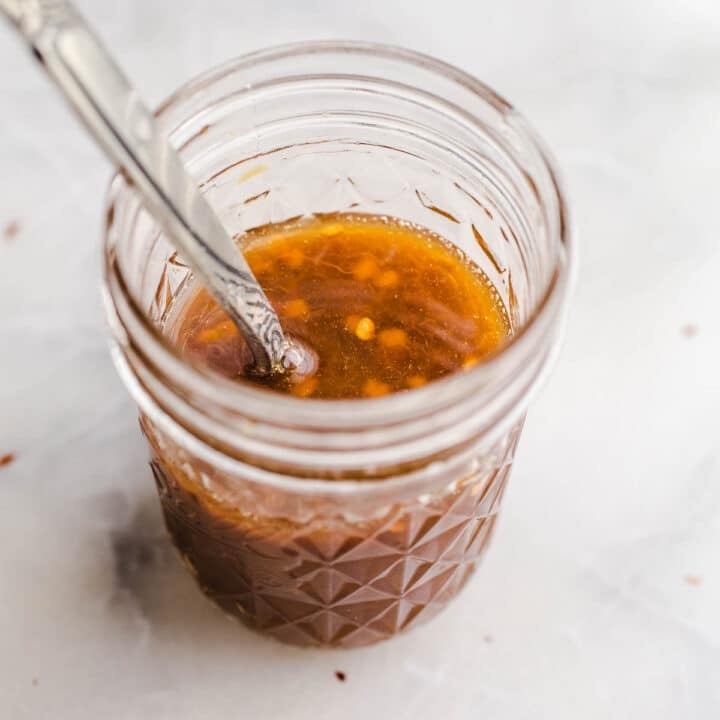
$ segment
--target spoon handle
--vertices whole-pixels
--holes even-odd
[[[228,313],[245,337],[254,355],[256,373],[266,373],[281,367],[281,360],[288,346],[277,316],[243,256],[198,188],[196,183],[185,170],[178,154],[159,130],[155,119],[108,53],[70,2],[63,0],[0,0],[0,9],[9,17],[32,48],[33,52],[111,159],[122,168],[127,180],[136,187],[148,209],[159,222],[201,281]]]

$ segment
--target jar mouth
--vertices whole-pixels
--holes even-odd
[[[558,250],[556,266],[544,293],[527,318],[497,353],[488,357],[470,369],[448,375],[423,387],[378,398],[343,400],[300,399],[224,378],[201,366],[188,363],[169,340],[160,333],[129,292],[110,242],[106,242],[106,297],[114,332],[145,355],[147,349],[160,358],[165,369],[183,384],[197,389],[199,395],[209,398],[227,408],[250,414],[260,422],[264,417],[284,417],[287,426],[328,427],[350,430],[359,425],[391,425],[417,415],[429,416],[436,409],[461,400],[470,393],[485,391],[503,366],[520,368],[551,333],[555,339],[552,345],[557,348],[559,338],[555,328],[560,325],[575,272],[575,250],[567,203],[555,164],[543,143],[512,106],[487,85],[460,69],[424,54],[388,45],[346,41],[318,41],[287,44],[251,53],[229,61],[187,82],[161,103],[155,114],[161,119],[178,106],[230,73],[264,62],[316,54],[343,53],[386,58],[430,72],[476,95],[504,116],[511,117],[521,140],[535,149],[550,180],[551,190],[557,205]],[[124,309],[132,315],[132,328],[127,327],[118,310],[118,291],[122,296]],[[141,337],[128,338],[128,330]]]

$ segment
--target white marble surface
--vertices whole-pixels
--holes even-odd
[[[8,29],[0,32],[0,229],[17,220],[18,234],[0,238],[0,454],[16,452],[16,462],[0,469],[0,717],[13,719],[368,718],[653,718],[720,718],[720,450],[717,431],[720,400],[720,220],[717,213],[720,158],[720,4],[715,0],[513,0],[333,2],[326,0],[248,2],[175,0],[83,1],[81,5],[113,46],[148,98],[157,101],[188,76],[240,52],[290,40],[345,37],[405,44],[458,64],[491,83],[525,111],[556,151],[570,188],[582,244],[579,278],[564,354],[529,417],[494,546],[470,588],[435,622],[387,644],[352,652],[303,652],[264,640],[229,622],[198,593],[164,541],[134,410],[109,361],[98,290],[100,208],[110,168],[82,133]]]

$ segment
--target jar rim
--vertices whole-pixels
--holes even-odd
[[[340,53],[373,55],[417,67],[435,74],[470,91],[504,115],[512,117],[523,140],[535,149],[550,179],[558,210],[559,245],[563,248],[547,288],[528,318],[499,351],[466,371],[451,374],[423,387],[382,397],[345,400],[327,400],[292,397],[244,383],[234,382],[200,366],[188,363],[168,340],[160,334],[129,292],[118,263],[112,261],[109,243],[106,238],[106,281],[111,275],[116,279],[134,317],[143,327],[146,338],[171,369],[190,383],[202,388],[211,397],[221,399],[227,407],[252,408],[253,416],[261,419],[266,412],[291,417],[302,417],[303,423],[350,427],[357,423],[360,414],[365,424],[432,412],[439,398],[460,398],[486,384],[485,380],[503,363],[518,365],[563,312],[575,276],[576,250],[564,189],[553,159],[544,144],[514,107],[480,80],[454,66],[425,54],[386,44],[349,41],[312,41],[281,45],[245,54],[215,67],[186,82],[159,105],[155,115],[162,117],[178,105],[229,74],[261,63],[314,54]]]

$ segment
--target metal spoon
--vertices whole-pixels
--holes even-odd
[[[0,11],[8,17],[28,43],[36,57],[59,87],[111,160],[122,168],[126,177],[141,195],[147,208],[158,221],[204,285],[227,312],[250,346],[254,359],[253,372],[260,374],[286,370],[299,364],[301,351],[286,340],[277,316],[243,256],[183,166],[178,154],[159,130],[153,114],[148,110],[104,46],[96,37],[71,3],[64,0],[0,0]]]

